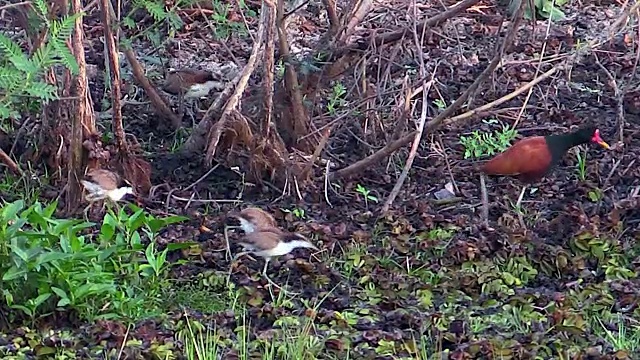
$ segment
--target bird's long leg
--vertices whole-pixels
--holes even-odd
[[[273,286],[279,289],[283,289],[281,287],[272,280],[270,278],[267,274],[268,262],[269,264],[270,258],[268,257],[266,258],[265,259],[265,265],[262,272],[262,276],[264,276],[267,281]]]
[[[178,110],[177,108],[178,115],[181,119],[183,115],[184,105],[184,95],[181,91],[178,95]]]
[[[190,115],[192,122],[192,128],[195,128],[196,124],[197,126],[196,115],[199,113],[200,109],[200,104],[199,99],[195,99],[191,105],[191,110],[189,115]],[[194,109],[195,107],[195,111]]]
[[[518,216],[519,222],[522,228],[526,228],[526,226],[523,217],[523,213],[521,208],[521,204],[525,191],[527,188],[526,184],[522,190],[518,198],[516,205],[516,209]]]
[[[232,228],[236,228],[232,226],[225,225],[224,228],[224,235],[225,243],[226,247],[225,260],[229,260],[231,257],[231,252],[229,240],[228,235],[228,229]]]
[[[106,215],[107,207],[107,201],[105,198],[102,202],[101,210],[101,214],[102,214]],[[110,210],[110,207],[109,208]]]
[[[482,207],[483,205],[482,212],[483,222],[486,227],[488,228],[488,214],[489,210],[488,201],[488,197],[485,178],[484,174],[480,174],[481,193],[482,195]]]
[[[227,281],[228,280],[229,281],[233,267],[234,264],[237,259],[244,255],[248,254],[250,252],[246,251],[242,251],[244,252],[240,252],[233,257],[230,262]]]
[[[90,202],[85,208],[83,211],[83,215],[85,220],[89,222],[88,213],[93,204],[93,202]]]
[[[242,256],[249,254],[249,251],[245,251],[241,252],[237,254],[233,257],[232,262],[236,261],[236,260]]]
[[[525,191],[527,188],[527,186],[525,185],[522,190],[519,196],[516,204],[516,208],[520,209],[521,202],[522,202]]]
[[[234,226],[226,225],[224,226],[224,230],[223,232],[225,241],[226,249],[225,260],[231,259],[231,261],[234,261],[241,256],[250,254],[250,251],[245,251],[238,254],[234,257],[232,259],[231,255],[230,242],[229,243],[228,230],[231,229],[240,228],[240,226]],[[248,256],[251,260],[255,261],[256,259],[250,256]]]

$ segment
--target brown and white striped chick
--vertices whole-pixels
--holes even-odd
[[[228,216],[234,217],[240,221],[240,227],[246,234],[251,233],[260,229],[271,228],[277,228],[277,222],[271,214],[257,207],[248,207],[237,213],[232,213]]]
[[[183,99],[198,99],[202,97],[207,96],[212,89],[217,89],[222,90],[224,87],[224,83],[217,81],[212,73],[208,71],[188,68],[170,71],[166,76],[162,89],[170,94],[177,95],[179,103],[178,112],[182,113],[183,105]],[[189,114],[195,124],[195,116],[192,108]]]
[[[82,184],[88,192],[84,199],[91,203],[84,211],[85,215],[88,210],[92,205],[94,203],[101,200],[109,200],[115,204],[129,194],[133,194],[133,187],[120,187],[122,179],[119,175],[111,171],[103,169],[92,169],[87,172],[87,179],[80,180]]]
[[[262,275],[268,278],[266,274],[268,264],[272,257],[284,255],[289,253],[297,248],[306,248],[318,250],[316,246],[312,244],[302,235],[295,233],[286,232],[274,227],[270,228],[263,228],[246,234],[243,238],[239,240],[239,244],[244,248],[245,252],[237,254],[235,259],[247,253],[251,253],[265,259],[265,265],[263,269]]]
[[[245,252],[236,255],[236,259],[248,252],[265,259],[264,269],[262,271],[262,275],[267,276],[267,267],[272,257],[285,255],[298,248],[304,248],[318,250],[316,246],[311,243],[302,235],[295,233],[286,232],[274,227],[261,229],[246,234],[238,243],[244,248]]]
[[[250,253],[265,259],[265,263],[262,274],[273,285],[277,286],[266,274],[268,264],[272,257],[284,255],[289,253],[297,248],[306,248],[317,250],[319,249],[311,243],[303,236],[299,234],[284,231],[278,228],[275,220],[271,214],[259,208],[251,207],[236,213],[232,213],[228,216],[237,218],[240,222],[240,226],[235,227],[244,230],[245,234],[238,242],[243,247],[244,251],[236,255],[233,260]]]
[[[228,238],[228,229],[242,229],[246,235],[247,234],[262,228],[277,228],[277,224],[273,216],[269,213],[257,207],[248,207],[238,212],[235,211],[228,214],[228,218],[235,218],[240,222],[240,226],[231,226],[225,225],[224,229],[224,233],[227,249],[227,259],[230,258],[231,254],[230,246]]]

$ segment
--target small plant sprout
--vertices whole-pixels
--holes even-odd
[[[378,202],[378,198],[370,194],[370,191],[360,184],[356,184],[356,191],[364,197],[366,207],[368,207],[368,201]]]
[[[300,219],[304,219],[306,216],[305,210],[301,208],[294,208],[290,210],[290,209],[281,208],[281,212],[282,211],[286,213],[290,213],[294,215],[296,217]]]
[[[578,147],[577,149],[576,147],[575,151],[578,162],[577,166],[578,176],[580,181],[585,181],[586,177],[586,164],[587,152],[585,148],[584,153],[583,155]]]
[[[332,88],[332,92],[328,100],[327,109],[329,113],[333,115],[338,109],[343,106],[345,101],[343,98],[346,93],[346,88],[342,83],[336,82]]]
[[[433,100],[433,104],[440,110],[444,110],[446,108],[446,104],[445,101],[440,98],[438,99]]]
[[[305,213],[304,209],[298,208],[294,208],[292,212],[294,216],[301,219],[305,218]]]
[[[596,188],[588,192],[588,196],[589,200],[595,203],[599,202],[602,198],[602,193],[600,189]]]
[[[527,3],[525,4],[525,8],[524,17],[529,20],[533,18],[533,14],[530,3],[534,6],[535,11],[537,15],[543,17],[541,18],[549,19],[552,21],[559,21],[565,19],[565,13],[558,8],[566,4],[569,0],[536,0],[535,2]],[[516,4],[513,1],[512,4]],[[513,5],[510,5],[511,8]]]
[[[485,156],[489,156],[504,151],[510,146],[510,142],[517,136],[517,130],[511,128],[507,125],[503,125],[501,130],[494,131],[493,133],[487,133],[478,131],[474,131],[470,136],[460,136],[460,142],[463,146],[465,150],[464,157],[465,159],[474,158],[479,158]]]

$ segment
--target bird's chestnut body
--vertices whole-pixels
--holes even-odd
[[[481,169],[485,174],[494,175],[513,176],[526,183],[538,181],[548,173],[562,158],[570,148],[589,142],[594,142],[608,149],[609,145],[601,139],[598,129],[592,126],[588,126],[571,133],[559,135],[539,136],[524,138],[482,165]]]
[[[171,71],[167,75],[162,89],[167,92],[176,95],[183,94],[185,98],[199,98],[207,95],[211,89],[215,88],[224,87],[223,83],[216,80],[213,74],[209,71],[186,68],[184,69]]]

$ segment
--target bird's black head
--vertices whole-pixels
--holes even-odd
[[[591,142],[598,144],[606,149],[610,148],[608,144],[601,138],[599,129],[593,125],[586,125],[571,133],[567,135],[571,137],[571,141],[574,144],[582,144],[586,143]]]

